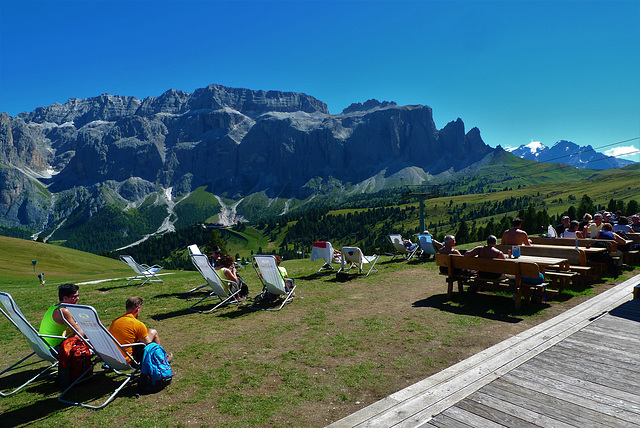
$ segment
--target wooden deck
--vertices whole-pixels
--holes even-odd
[[[640,299],[632,300],[633,286],[640,284],[639,275],[550,320],[517,335],[354,413],[330,425],[334,428],[353,427],[526,427],[640,427]]]

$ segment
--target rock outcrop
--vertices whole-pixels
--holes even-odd
[[[172,188],[175,195],[185,194],[204,184],[213,194],[235,199],[260,191],[269,197],[306,197],[314,192],[336,188],[336,183],[355,185],[376,176],[389,176],[406,168],[419,169],[429,174],[462,169],[478,161],[493,150],[482,141],[479,130],[475,128],[467,133],[461,118],[438,130],[434,124],[431,108],[427,106],[399,106],[392,102],[369,101],[353,104],[338,115],[329,115],[326,104],[306,94],[274,91],[259,91],[211,85],[191,94],[172,89],[159,96],[140,100],[133,97],[107,95],[86,99],[71,99],[66,103],[42,107],[14,118],[4,114],[0,118],[0,161],[4,167],[0,180],[0,208],[6,215],[4,223],[39,230],[49,228],[61,217],[56,211],[61,195],[74,200],[70,205],[80,206],[83,199],[91,199],[97,191],[83,192],[77,189],[99,188],[107,182],[123,206],[158,190]],[[38,184],[35,178],[48,187],[36,198]],[[26,203],[40,208],[24,208]]]

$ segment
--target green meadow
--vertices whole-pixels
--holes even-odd
[[[589,287],[561,294],[552,302],[524,306],[521,311],[514,311],[511,296],[497,294],[455,295],[450,301],[446,296],[446,283],[431,260],[404,261],[383,255],[376,264],[380,272],[339,283],[333,273],[317,274],[322,261],[290,260],[283,263],[297,284],[296,299],[278,312],[252,311],[248,305],[226,307],[205,315],[187,310],[194,301],[186,301],[184,292],[205,282],[197,271],[162,271],[163,283],[148,283],[140,287],[125,285],[133,271],[119,261],[48,244],[0,236],[0,291],[11,293],[24,315],[37,328],[46,308],[57,300],[57,286],[65,282],[80,283],[80,303],[94,306],[105,326],[124,312],[124,302],[130,295],[140,295],[146,301],[140,318],[148,327],[157,329],[167,352],[174,352],[174,381],[160,393],[138,396],[135,383],[128,385],[109,406],[97,411],[61,404],[57,399],[59,392],[54,376],[36,382],[15,395],[0,399],[3,426],[96,426],[165,427],[184,426],[251,427],[324,426],[551,317],[636,273],[630,270],[615,281],[608,279]],[[0,318],[0,359],[3,369],[30,352],[26,340],[5,318]],[[71,397],[80,400],[103,400],[116,386],[117,377],[112,373],[102,374],[99,364],[91,379],[79,385]],[[0,378],[1,390],[20,385],[19,381],[43,366],[41,362]],[[250,265],[239,273],[248,282],[252,298],[258,295],[262,286]],[[35,274],[44,271],[47,283],[41,287]],[[35,273],[31,261],[37,260]],[[152,265],[153,260],[138,260]]]

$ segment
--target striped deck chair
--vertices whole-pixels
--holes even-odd
[[[334,250],[330,242],[326,241],[315,241],[313,244],[311,256],[311,261],[323,259],[326,262],[319,268],[318,273],[325,271],[333,271],[334,269],[331,263],[339,263],[339,259],[334,258]]]
[[[419,249],[419,245],[415,244],[413,246],[411,249],[407,249],[404,244],[403,237],[399,234],[393,234],[388,236],[393,245],[396,252],[393,256],[391,260],[398,256],[403,256],[407,261],[414,257]]]
[[[58,366],[58,352],[47,343],[42,337],[63,338],[59,336],[48,336],[40,335],[38,331],[28,322],[16,304],[10,294],[4,292],[0,292],[0,301],[5,309],[0,308],[0,310],[6,317],[24,336],[31,348],[33,352],[1,372],[0,376],[8,372],[32,365],[42,361],[47,363],[48,365],[44,370],[40,371],[37,375],[11,391],[0,391],[0,396],[5,397],[12,395],[16,393],[38,379],[53,374],[57,373],[57,371],[50,371]],[[40,361],[34,361],[29,363],[21,364],[33,356],[39,357]]]
[[[135,281],[140,280],[145,280],[137,286],[143,286],[147,282],[158,282],[162,283],[163,281],[155,275],[164,268],[160,265],[149,266],[145,264],[140,264],[135,261],[132,256],[126,255],[121,255],[119,259],[133,269],[136,274],[136,276],[130,279],[126,285],[128,285]]]
[[[268,255],[253,255],[253,266],[259,278],[263,285],[263,291],[253,302],[251,309],[258,310],[278,311],[287,303],[294,299],[294,291],[296,287],[292,279],[285,281],[281,274],[274,256]],[[278,298],[282,298],[282,303],[277,309],[267,308],[259,308],[255,305],[265,300],[269,300],[273,297]]]
[[[220,278],[211,266],[207,257],[202,254],[192,253],[190,256],[191,260],[207,283],[195,288],[188,293],[208,286],[211,290],[208,295],[203,297],[187,309],[201,313],[209,313],[224,305],[231,304],[238,304],[239,300],[235,297],[240,293],[241,289],[232,281]],[[194,308],[207,299],[218,299],[220,302],[212,308],[206,311]]]
[[[137,343],[121,345],[102,324],[95,309],[91,306],[68,304],[59,305],[68,309],[76,322],[84,332],[87,338],[83,338],[76,330],[76,333],[91,349],[95,355],[92,365],[58,396],[58,400],[63,403],[95,409],[103,408],[112,401],[121,390],[133,379],[138,377],[140,363],[122,347],[144,346],[144,343]],[[118,385],[115,390],[102,404],[96,405],[64,399],[73,387],[84,380],[84,375],[100,361],[107,365],[108,369],[125,378],[123,382]],[[127,362],[126,354],[132,363]],[[73,326],[67,323],[70,328],[74,330]]]
[[[374,272],[378,272],[377,268],[374,267],[379,257],[378,255],[368,256],[364,255],[359,247],[342,247],[341,253],[342,253],[341,267],[338,272],[347,272],[351,269],[353,265],[357,266],[361,275],[363,272],[363,266],[366,264],[370,264],[370,266],[365,277]]]

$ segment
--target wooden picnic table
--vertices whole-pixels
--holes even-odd
[[[510,261],[519,262],[526,262],[535,263],[539,266],[542,273],[544,274],[546,269],[551,266],[559,267],[560,270],[569,271],[570,267],[569,260],[565,258],[548,257],[540,256],[522,255],[517,258],[507,258],[506,260]]]
[[[603,247],[592,247],[580,246],[576,249],[584,251],[586,255],[593,254],[602,253],[607,251],[607,249]],[[535,244],[532,244],[537,248],[546,248],[552,250],[555,248],[562,247],[571,248],[575,249],[575,245],[571,246],[559,245]]]

